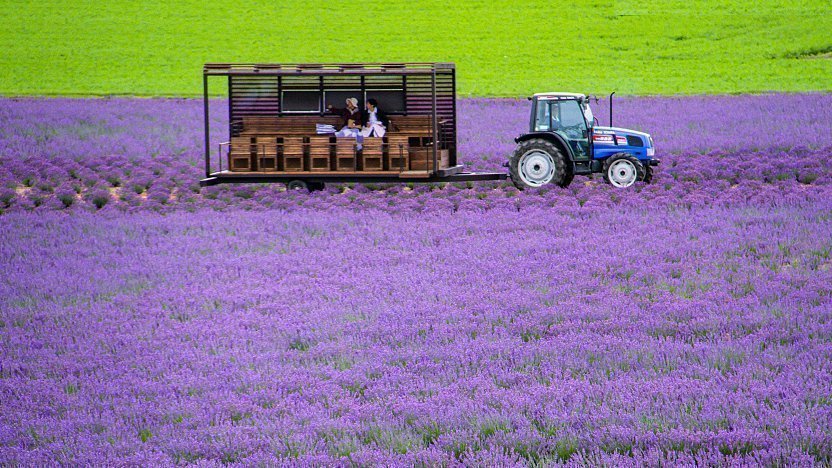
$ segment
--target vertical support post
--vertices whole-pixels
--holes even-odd
[[[282,116],[283,112],[283,105],[282,100],[283,102],[282,83],[282,76],[278,75],[277,79],[278,81],[278,116]],[[230,101],[230,97],[229,95],[229,99]]]
[[[402,88],[404,101],[404,116],[408,115],[407,90],[407,75],[402,75]]]
[[[451,168],[457,164],[457,141],[458,137],[457,128],[457,114],[456,91],[456,83],[455,66],[451,71],[452,106],[453,130],[453,138],[451,142],[453,146],[450,150],[450,164]]]
[[[438,144],[437,119],[437,105],[436,82],[436,70],[434,64],[431,76],[432,102],[432,116],[433,162],[432,168],[434,173],[437,171],[437,148]]]
[[[203,93],[204,103],[204,121],[205,143],[205,163],[206,177],[210,177],[211,173],[210,168],[210,156],[209,115],[208,86],[208,77],[205,73],[203,76],[203,85],[204,89]]]
[[[322,74],[319,78],[319,116],[323,116],[326,110],[325,97],[324,81],[324,77]]]
[[[233,104],[231,97],[233,94],[233,89],[232,76],[228,74],[227,81],[227,87],[229,99],[228,100],[228,112],[229,132],[227,141],[231,141],[233,124],[234,120],[234,116],[232,104]],[[219,154],[220,158],[223,155]]]

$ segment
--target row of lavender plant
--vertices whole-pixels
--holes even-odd
[[[108,206],[127,210],[144,209],[163,210],[237,206],[284,207],[316,201],[282,193],[282,187],[249,186],[201,190],[197,182],[204,174],[201,103],[191,100],[83,99],[0,99],[0,210],[7,212],[35,210],[98,209]],[[658,169],[654,185],[640,193],[638,200],[688,204],[691,198],[716,199],[723,203],[756,197],[761,190],[802,195],[810,185],[814,196],[826,190],[830,180],[830,141],[828,129],[832,123],[832,96],[824,94],[671,98],[628,98],[619,100],[615,113],[617,122],[652,133],[664,162]],[[477,99],[460,101],[459,144],[460,160],[473,170],[504,171],[502,166],[513,147],[513,139],[527,127],[527,101]],[[570,191],[542,190],[520,196],[533,204],[542,195],[550,203],[580,203],[599,197],[602,203],[615,203],[626,197],[581,177]],[[478,184],[462,196],[486,208],[503,203],[503,198],[519,195],[507,184]],[[418,208],[444,197],[457,206],[453,193],[433,188],[412,191]],[[326,201],[338,205],[356,200],[379,208],[389,201],[381,194],[351,194]],[[220,116],[211,122],[212,147],[227,136],[226,121]],[[606,106],[597,106],[600,121],[606,120]],[[343,187],[333,187],[328,196],[345,191]],[[222,101],[212,107],[222,109]]]
[[[496,465],[563,462],[599,464],[830,464],[832,421],[832,203],[828,200],[764,208],[741,207],[645,210],[638,207],[592,212],[537,208],[426,212],[418,216],[371,209],[365,212],[344,208],[257,212],[104,215],[54,212],[5,214],[0,229],[0,460],[7,464],[126,464],[219,463]]]

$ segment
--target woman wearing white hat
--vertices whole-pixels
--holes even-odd
[[[330,105],[327,109],[330,112],[340,116],[342,119],[342,127],[335,135],[339,137],[355,137],[360,133],[362,125],[362,115],[358,107],[358,100],[354,97],[346,98],[346,108],[335,108]]]

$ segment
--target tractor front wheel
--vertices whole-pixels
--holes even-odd
[[[614,186],[620,188],[626,188],[631,186],[638,181],[646,181],[647,172],[644,165],[636,158],[631,155],[624,153],[618,153],[611,156],[604,162],[603,173],[604,180]]]
[[[535,188],[550,183],[554,183],[562,187],[568,186],[572,179],[568,175],[567,162],[559,148],[549,141],[542,139],[531,139],[522,142],[517,145],[509,161],[509,168],[512,181],[518,189]]]

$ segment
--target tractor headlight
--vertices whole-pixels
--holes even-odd
[[[652,138],[652,136],[648,136],[648,143],[649,141],[648,147],[646,151],[647,156],[651,157],[655,155],[655,149],[654,142]]]

